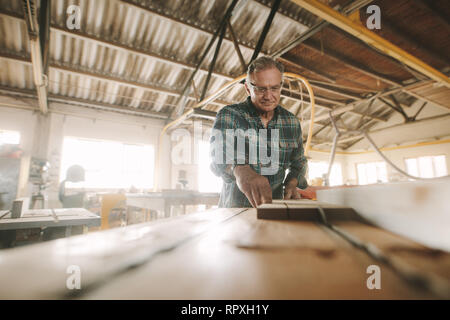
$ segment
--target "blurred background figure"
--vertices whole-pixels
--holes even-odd
[[[85,173],[84,168],[79,165],[74,165],[69,167],[66,174],[66,179],[61,182],[59,189],[59,199],[63,206],[63,208],[79,208],[84,207],[85,196],[86,194],[84,189]]]

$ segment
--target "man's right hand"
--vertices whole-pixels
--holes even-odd
[[[236,178],[236,183],[239,188],[245,195],[251,204],[255,208],[259,205],[263,203],[272,203],[272,191],[268,179],[258,174],[252,169],[247,165],[240,165],[235,167],[233,173]]]

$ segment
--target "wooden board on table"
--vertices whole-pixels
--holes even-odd
[[[84,295],[83,299],[232,299],[240,300],[253,299],[425,299],[433,296],[411,287],[390,270],[381,266],[382,278],[382,290],[368,290],[367,285],[367,267],[377,263],[361,251],[349,246],[346,242],[330,233],[318,224],[310,221],[282,221],[256,219],[256,209],[250,209],[233,217],[223,224],[188,243],[162,255],[142,266],[115,278],[103,286]]]
[[[317,223],[310,221],[284,221],[257,219],[255,209],[220,209],[85,235],[7,251],[0,254],[0,299],[49,299],[65,297],[74,292],[65,287],[68,277],[67,268],[72,265],[80,266],[81,274],[81,289],[76,292],[81,299],[313,299],[426,299],[434,296],[409,285],[396,274]],[[381,265],[382,290],[370,290],[367,286],[367,266]],[[406,250],[412,247],[411,243],[399,241],[395,235],[394,242]]]
[[[56,240],[30,246],[0,251],[0,299],[60,299],[74,292],[66,288],[66,282],[70,274],[67,270],[71,265],[79,268],[81,276],[81,286],[85,289],[90,286],[95,286],[130,268],[138,265],[156,256],[161,252],[169,251],[173,248],[232,217],[245,209],[217,209],[211,211],[192,214],[184,216],[145,223]]]
[[[353,220],[362,221],[361,217],[351,208],[347,206],[332,204],[310,200],[275,200],[270,204],[263,204],[257,207],[257,218],[260,219],[296,220],[309,221],[322,221],[318,207],[323,208],[326,217],[329,222],[341,220]]]
[[[0,220],[0,230],[12,230],[36,228],[55,227],[76,226],[80,225],[93,226],[100,226],[100,217],[93,213],[83,208],[67,208],[65,209],[54,209],[52,213],[52,209],[34,209],[25,211],[21,218],[12,218],[6,216]]]

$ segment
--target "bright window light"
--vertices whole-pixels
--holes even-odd
[[[422,157],[405,159],[406,166],[407,172],[411,175],[423,178],[429,178],[445,176],[448,174],[447,171],[446,159],[445,155],[441,155],[437,156],[424,156]]]
[[[71,166],[77,164],[82,166],[85,170],[85,188],[123,188],[128,189],[132,187],[139,188],[153,188],[154,164],[154,150],[153,146],[147,145],[137,145],[111,141],[102,141],[71,137],[64,137],[61,165],[60,181],[65,180],[67,169]]]
[[[199,161],[198,166],[198,188],[200,192],[220,192],[222,187],[222,178],[218,177],[213,174],[210,168],[209,145],[209,141],[199,140],[198,151],[198,157]]]
[[[328,171],[328,162],[324,161],[308,161],[308,178],[310,181],[316,178],[324,178]],[[343,185],[342,169],[340,163],[334,163],[330,175],[330,186]]]
[[[387,175],[387,170],[385,162],[372,162],[368,163],[361,163],[357,164],[358,182],[359,185],[362,185],[378,183],[383,183],[388,182]]]
[[[3,144],[16,144],[16,145],[20,144],[20,133],[16,131],[8,131],[0,130],[0,145]]]

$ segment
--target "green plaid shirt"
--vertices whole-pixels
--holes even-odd
[[[297,118],[290,112],[279,105],[274,109],[274,116],[265,128],[249,96],[245,102],[227,106],[221,109],[216,117],[210,141],[210,154],[212,162],[210,168],[216,176],[222,177],[223,185],[219,203],[219,207],[251,207],[250,203],[244,194],[239,190],[234,177],[230,170],[226,170],[228,165],[248,164],[255,172],[268,178],[272,191],[272,199],[283,199],[283,186],[293,178],[297,178],[299,188],[304,189],[308,186],[305,177],[307,166],[307,161],[303,150],[301,126]],[[263,158],[266,150],[269,157],[272,153],[272,149],[279,152],[278,161],[273,163],[275,169],[271,175],[265,174],[263,169],[273,165]],[[230,147],[226,147],[226,137],[227,131],[237,133],[231,142],[234,152],[230,153]],[[245,138],[245,154],[238,148],[237,137],[240,135]],[[266,146],[260,145],[261,133],[260,129],[267,129],[267,140]],[[278,131],[279,143],[272,145],[271,139]],[[249,152],[250,148],[256,146],[257,154]],[[262,158],[260,147],[267,148],[263,149]]]

